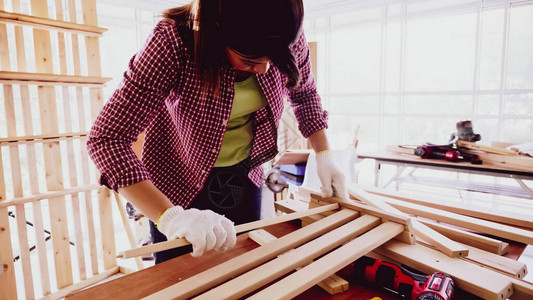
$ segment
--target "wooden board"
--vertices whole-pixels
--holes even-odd
[[[345,266],[387,241],[391,239],[396,235],[401,233],[404,229],[403,225],[392,222],[386,222],[371,230],[334,251],[331,252],[309,265],[277,282],[249,298],[250,299],[263,299],[267,300],[274,299],[288,299],[297,295],[311,287],[325,278],[335,273]]]
[[[272,281],[305,264],[319,256],[345,243],[363,233],[379,225],[381,221],[376,217],[365,215],[354,220],[321,236],[316,239],[282,255],[258,267],[195,298],[199,300],[221,299],[236,299],[242,297]]]
[[[370,193],[395,199],[426,206],[464,215],[492,221],[501,223],[514,225],[533,229],[533,221],[531,217],[517,212],[510,213],[481,207],[475,207],[452,203],[447,200],[429,196],[425,197],[410,195],[400,192],[371,187],[365,187],[365,190]]]
[[[294,248],[319,236],[330,230],[339,226],[357,217],[358,213],[351,210],[347,209],[340,211],[336,214],[325,218],[308,226],[286,235],[277,240],[276,243],[270,243],[245,253],[235,258],[213,267],[206,271],[182,281],[149,296],[145,299],[167,299],[171,298],[180,299],[184,299],[189,298],[228,279],[241,274],[273,258],[287,250]]]
[[[508,249],[509,245],[508,243],[495,239],[467,231],[456,228],[442,223],[438,223],[428,220],[420,219],[420,223],[421,222],[431,228],[442,234],[455,241],[493,253],[500,255],[502,255],[506,253]]]

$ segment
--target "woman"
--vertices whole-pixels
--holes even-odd
[[[301,28],[303,17],[302,0],[200,0],[184,6],[168,10],[142,48],[131,60],[122,82],[100,113],[90,132],[88,149],[101,174],[100,183],[117,191],[151,220],[151,234],[154,242],[184,237],[192,244],[194,257],[212,249],[223,251],[236,243],[235,225],[260,219],[263,164],[277,155],[277,129],[283,109],[283,97],[288,95],[303,135],[308,138],[317,154],[317,165],[325,196],[331,196],[335,188],[337,196],[346,197],[342,175],[332,162],[325,133],[327,113],[322,109],[312,75],[307,44]],[[142,161],[138,160],[131,148],[139,133],[146,129]],[[184,253],[180,248],[156,253],[156,264]]]

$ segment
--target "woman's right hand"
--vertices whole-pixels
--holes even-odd
[[[197,257],[210,250],[224,251],[229,248],[234,246],[236,242],[236,231],[233,222],[225,217],[210,210],[199,210],[194,208],[185,210],[179,206],[175,206],[166,210],[160,218],[156,228],[170,240],[178,238],[185,238],[192,244],[193,248],[192,256]]]

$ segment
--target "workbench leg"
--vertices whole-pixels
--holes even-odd
[[[530,195],[531,199],[533,199],[533,190],[526,185],[521,179],[515,178],[514,178],[522,188],[523,190],[524,188],[524,191]]]
[[[395,174],[386,184],[382,186],[382,188],[386,188],[387,187],[393,182],[397,180],[401,175],[405,169],[405,166],[397,166],[397,169]],[[396,190],[398,190],[398,182],[396,185]]]
[[[378,187],[379,185],[379,173],[381,165],[379,161],[377,159],[375,162],[375,184],[374,182],[375,187]]]

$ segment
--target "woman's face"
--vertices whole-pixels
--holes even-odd
[[[248,56],[238,52],[232,48],[226,47],[226,53],[229,61],[237,70],[251,73],[256,74],[265,74],[268,70],[270,66],[270,61],[267,57],[263,56],[264,57],[258,57]]]

